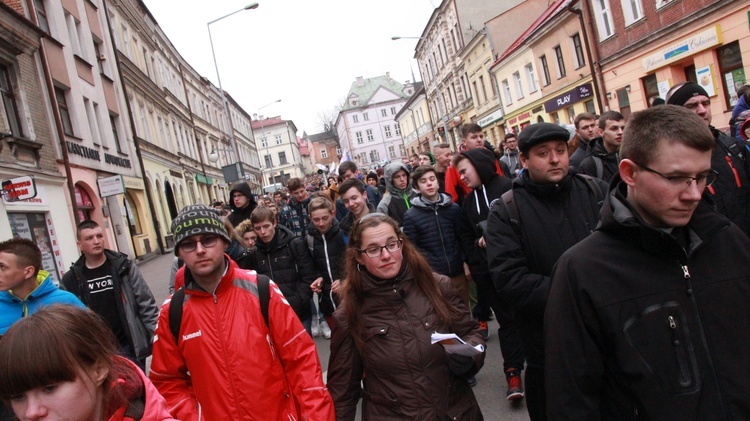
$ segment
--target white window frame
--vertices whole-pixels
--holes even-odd
[[[577,32],[570,37],[570,43],[575,63],[574,70],[582,67],[586,64],[585,61],[585,55],[583,43],[580,33]],[[580,57],[578,50],[577,52],[575,40],[576,36],[579,42],[580,48]]]
[[[352,114],[352,119],[353,123],[357,123],[359,122],[358,115],[354,114],[353,116]]]
[[[362,134],[362,132],[360,131],[356,132],[355,131],[356,141],[357,139],[357,144],[363,144],[364,142]]]
[[[370,142],[374,141],[374,137],[372,129],[368,129],[366,130],[366,134],[368,141],[369,142]]]
[[[643,7],[641,1],[642,0],[621,0],[621,3],[625,25],[627,27],[638,21],[644,17]]]
[[[365,121],[369,121],[369,114],[366,112],[364,112],[363,115],[363,120]]]
[[[534,67],[532,63],[527,63],[524,67],[526,75],[528,87],[529,89],[529,93],[534,93],[539,89],[536,78]]]
[[[384,107],[384,109],[381,109],[381,116],[383,117],[387,117],[387,111]]]
[[[505,97],[506,105],[510,105],[513,103],[512,94],[511,96],[510,86],[507,79],[504,79],[501,83]]]
[[[283,143],[282,136],[279,134],[275,135],[274,136],[276,145],[281,145]]]
[[[384,133],[386,138],[390,138],[392,137],[391,126],[389,125],[385,125],[384,128]]]
[[[517,71],[512,74],[514,82],[514,86],[516,91],[517,98],[521,99],[522,98],[524,97],[523,88],[519,70]]]
[[[325,147],[321,149],[321,158],[328,158],[327,150]]]
[[[615,34],[614,23],[612,17],[611,9],[609,4],[609,0],[594,0],[593,3],[597,29],[599,34],[600,41],[609,38]]]

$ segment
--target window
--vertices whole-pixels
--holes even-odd
[[[587,100],[589,101],[585,101],[584,104],[586,111],[592,114],[596,114],[594,103],[594,101],[592,100]]]
[[[716,50],[722,82],[724,85],[725,99],[730,107],[734,107],[738,101],[737,89],[743,86],[746,82],[746,75],[744,69],[739,42],[735,41],[724,46]]]
[[[582,45],[580,35],[578,32],[571,37],[571,42],[572,40],[575,62],[575,69],[582,67],[586,64]]]
[[[35,6],[38,25],[40,28],[50,34],[50,29],[47,14],[43,0],[34,0],[34,6]]]
[[[647,103],[646,105],[648,106],[652,103],[653,99],[660,96],[656,74],[652,74],[645,77],[641,78],[641,80]]]
[[[403,157],[407,154],[405,152],[405,148],[403,144],[400,144],[399,147],[399,156]]]
[[[374,139],[373,133],[372,129],[367,129],[366,132],[366,134],[368,142],[372,142]]]
[[[337,147],[336,150],[336,152],[337,156],[341,156],[342,155],[341,150],[341,149]]]
[[[542,69],[543,82],[543,86],[548,86],[551,82],[551,81],[548,64],[546,57],[546,55],[542,55],[541,57],[540,55],[540,61]]]
[[[62,123],[64,133],[69,136],[74,136],[74,133],[72,125],[69,111],[66,98],[66,92],[62,88],[56,87],[54,89],[55,93],[55,97],[58,104],[58,109]]]
[[[70,40],[71,45],[74,54],[80,57],[85,59],[86,57],[84,53],[84,46],[82,40],[81,26],[80,21],[70,14],[65,11],[65,18]]]
[[[282,143],[282,136],[279,134],[278,134],[274,136],[275,140],[275,144],[277,145],[281,145]]]
[[[551,112],[552,122],[556,124],[560,124],[560,120],[559,117],[558,112],[553,112],[552,114]]]
[[[630,25],[643,17],[643,11],[641,3],[641,0],[621,0],[621,3],[626,26]]]
[[[355,133],[356,139],[358,144],[363,144],[363,138],[362,133],[363,132],[359,131]]]
[[[358,115],[352,115],[352,119],[354,123],[358,123],[359,119],[358,120]]]
[[[327,150],[328,149],[324,148],[322,149],[321,150],[321,158],[328,158],[328,155]]]
[[[23,134],[21,128],[21,121],[19,117],[13,86],[11,82],[11,76],[8,68],[0,64],[0,93],[2,96],[2,104],[4,108],[6,118],[10,132],[16,137],[21,137]]]
[[[521,99],[522,98],[524,97],[522,83],[519,72],[514,72],[513,75],[514,85],[516,92],[517,98]]]
[[[391,107],[390,109],[391,115],[395,115],[396,113],[396,107]]]
[[[268,141],[266,137],[261,137],[261,147],[263,148],[267,148],[268,146]]]
[[[278,153],[280,165],[285,165],[288,163],[287,160],[286,155],[284,151]]]
[[[389,157],[391,159],[395,158],[396,157],[395,153],[395,149],[393,145],[392,145],[388,147]]]
[[[536,92],[538,89],[535,73],[532,63],[529,63],[524,67],[527,80],[528,87],[530,93]]]
[[[371,150],[369,156],[370,154],[370,161],[372,162],[376,162],[380,160],[379,155],[379,151],[375,150]]]
[[[488,99],[488,97],[486,91],[486,87],[484,82],[484,78],[483,76],[479,76],[479,84],[482,90],[483,97],[485,103]]]
[[[265,167],[268,169],[272,167],[273,167],[272,158],[272,156],[270,155],[265,155],[264,158],[265,163]]]
[[[395,125],[396,136],[401,136],[401,129],[399,124],[397,122]]]
[[[507,79],[506,79],[501,82],[501,83],[503,91],[505,98],[506,104],[509,105],[513,103],[509,84]]]
[[[115,115],[110,115],[110,124],[117,152],[121,153],[123,152],[122,147],[120,143],[120,138],[118,133],[117,124],[117,116]]]
[[[381,109],[381,116],[383,117],[387,117],[387,110],[385,109]]]
[[[479,94],[479,91],[477,86],[476,81],[472,81],[472,84],[474,91],[478,102],[480,98]],[[477,105],[479,105],[478,103],[477,101]]]
[[[561,48],[559,44],[553,49],[556,57],[556,66],[557,71],[558,79],[566,76],[566,72]]]
[[[384,125],[384,133],[386,138],[391,138],[392,136],[391,128],[390,125],[386,125],[385,127]]]
[[[366,111],[364,114],[363,112],[363,117],[364,121],[369,121],[369,115]]]
[[[611,37],[614,33],[614,27],[612,19],[612,16],[609,5],[609,0],[593,0],[595,18],[597,23],[597,27],[600,39],[601,40]]]
[[[568,116],[568,124],[574,124],[574,119],[576,114],[575,111],[574,106],[571,106],[566,109]]]

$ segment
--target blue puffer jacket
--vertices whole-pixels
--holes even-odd
[[[411,199],[411,208],[404,213],[403,230],[409,239],[425,256],[435,272],[448,276],[455,276],[463,273],[463,257],[458,236],[460,221],[460,209],[458,205],[453,203],[450,195],[441,192],[438,202],[432,203],[424,200],[421,195]]]
[[[6,291],[0,292],[0,335],[4,335],[11,325],[20,319],[36,312],[42,307],[57,304],[71,304],[85,309],[85,306],[76,296],[66,291],[61,290],[54,285],[48,272],[40,269],[37,276],[38,287],[23,300],[14,295],[11,291]]]

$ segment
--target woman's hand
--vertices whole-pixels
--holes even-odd
[[[338,294],[340,293],[341,284],[339,279],[337,279],[333,281],[331,290],[332,290],[333,293]]]
[[[313,281],[310,286],[311,290],[315,293],[322,293],[322,289],[323,279],[322,277],[319,277]]]

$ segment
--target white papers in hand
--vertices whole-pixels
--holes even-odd
[[[433,344],[440,343],[445,349],[448,354],[457,354],[467,356],[473,356],[484,352],[484,346],[480,345],[472,346],[464,341],[454,333],[440,333],[434,332],[431,336],[431,343]]]

